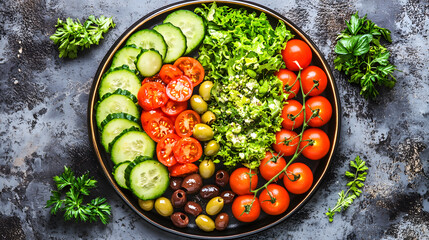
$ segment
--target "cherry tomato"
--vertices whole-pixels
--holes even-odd
[[[261,163],[259,167],[259,171],[262,177],[267,181],[271,179],[275,176],[286,167],[286,162],[283,157],[278,156],[274,156],[271,152],[267,151],[265,157],[261,162]],[[283,178],[284,174],[283,172],[276,180]]]
[[[232,208],[232,212],[234,217],[238,220],[242,222],[252,222],[259,218],[260,212],[260,208],[261,208],[257,197],[254,200],[254,195],[241,195],[243,196],[239,196],[233,201]],[[251,207],[246,213],[245,211],[247,207],[245,206],[251,206]]]
[[[326,133],[322,130],[317,128],[310,128],[305,130],[302,136],[302,141],[300,145],[300,149],[306,148],[302,151],[303,156],[312,160],[318,160],[322,158],[329,152],[330,146],[330,142],[329,138]],[[307,146],[305,145],[309,144],[309,140],[313,140],[313,144]]]
[[[304,119],[303,113],[301,112],[302,108],[302,104],[299,102],[295,100],[288,100],[288,101],[284,106],[283,108],[281,117],[283,118],[282,124],[283,128],[287,129],[288,130],[293,130],[298,128],[302,126]]]
[[[192,135],[194,127],[196,124],[200,123],[200,118],[199,114],[192,110],[186,110],[179,114],[176,119],[175,124],[176,133],[180,136],[183,137],[188,137]]]
[[[149,82],[156,82],[160,83],[165,86],[166,84],[164,83],[159,75],[160,74],[157,74],[151,77],[147,77],[142,81],[142,85]]]
[[[274,75],[283,82],[283,90],[284,92],[289,94],[287,99],[291,99],[295,97],[298,93],[300,88],[300,84],[295,73],[289,70],[285,69],[281,69]]]
[[[170,99],[169,99],[165,105],[161,107],[161,109],[166,115],[171,116],[176,116],[182,112],[187,109],[187,102],[177,102]]]
[[[199,141],[194,138],[190,137],[184,137],[179,140],[174,147],[174,156],[180,164],[181,163],[190,163],[199,160],[202,155],[202,147]]]
[[[266,189],[264,189],[261,193],[259,197],[259,200],[262,210],[266,213],[270,215],[278,215],[284,213],[287,209],[289,207],[290,199],[289,195],[285,188],[281,187],[280,185],[274,184],[269,184]]]
[[[192,96],[193,88],[192,84],[190,80],[187,76],[182,75],[178,78],[171,80],[169,84],[168,84],[166,88],[166,92],[169,98],[174,101],[180,102],[184,102],[188,100]]]
[[[290,165],[289,165],[286,171],[287,175],[283,179],[284,184],[287,190],[291,193],[296,194],[300,194],[304,193],[308,191],[312,185],[313,181],[313,174],[311,170],[308,166],[303,163],[294,163]],[[293,180],[295,181],[290,181]]]
[[[165,87],[160,83],[156,82],[150,82],[142,85],[140,88],[137,96],[139,105],[146,111],[155,109],[165,105],[168,100],[168,96],[167,96]]]
[[[273,146],[274,150],[280,154],[284,156],[293,156],[298,146],[299,138],[297,134],[293,131],[283,129],[276,133],[276,142]]]
[[[158,118],[160,116],[165,116],[159,109],[155,109],[153,110],[145,111],[143,110],[141,115],[141,119],[142,127],[144,127],[150,119],[154,118]]]
[[[315,111],[317,112],[318,111],[319,116],[312,119],[308,122],[308,125],[312,127],[320,127],[326,124],[331,119],[332,113],[332,107],[329,101],[325,97],[321,96],[314,96],[316,97],[312,97],[306,101],[306,120],[307,122]]]
[[[155,142],[159,142],[162,138],[169,134],[174,133],[173,121],[164,115],[155,115],[146,122],[146,125],[142,125],[144,130]]]
[[[308,66],[308,67],[302,70],[301,75],[302,85],[304,93],[305,94],[307,94],[311,89],[311,91],[308,96],[315,96],[319,95],[325,91],[327,84],[327,77],[324,71],[320,68],[316,66]],[[318,86],[313,89],[312,89],[315,82],[313,81],[318,81]]]
[[[311,63],[312,57],[312,52],[310,48],[304,41],[297,39],[293,39],[288,41],[286,46],[284,50],[282,50],[282,56],[284,61],[286,65],[286,68],[292,71],[297,71],[301,68],[302,69],[306,68]],[[298,63],[299,65],[296,64]]]
[[[184,74],[185,75],[190,78],[194,88],[196,86],[199,84],[203,81],[204,77],[204,69],[200,63],[195,59],[190,57],[181,57],[175,61],[174,66],[178,67]]]
[[[257,186],[258,181],[258,177],[255,171],[244,167],[240,167],[242,168],[238,168],[231,173],[229,180],[230,186],[232,191],[237,194],[240,195],[251,194],[250,190],[250,186],[252,190],[256,188]]]
[[[180,69],[175,66],[171,64],[166,64],[164,65],[163,65],[159,73],[159,75],[163,82],[167,84],[172,80],[177,78],[184,74],[183,73]]]
[[[168,167],[170,167],[176,164],[177,162],[176,158],[174,156],[173,149],[175,145],[181,138],[175,134],[173,133],[165,136],[159,141],[156,147],[156,152],[158,160],[164,165]]]
[[[168,168],[169,172],[171,177],[182,177],[184,176],[198,171],[198,166],[192,163],[186,163],[182,164],[178,163]]]

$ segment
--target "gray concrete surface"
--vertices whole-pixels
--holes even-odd
[[[0,239],[162,239],[177,238],[150,225],[129,209],[117,195],[104,177],[88,140],[86,114],[89,90],[99,63],[114,41],[134,22],[147,13],[175,1],[171,0],[120,1],[40,0],[1,0],[0,5]],[[334,70],[342,105],[342,115],[341,140],[327,177],[317,193],[305,207],[286,221],[249,239],[429,239],[429,148],[429,38],[429,6],[427,1],[409,0],[368,1],[364,0],[345,2],[337,0],[265,0],[258,2],[279,12],[291,20],[305,31],[322,51],[333,69],[335,39],[338,32],[344,28],[344,20],[357,10],[361,15],[366,14],[380,26],[389,28],[392,32],[393,43],[387,46],[392,53],[391,60],[401,71],[395,72],[398,82],[393,90],[381,90],[381,96],[375,101],[367,101],[360,97],[358,87],[348,84],[344,75]],[[53,184],[52,177],[62,172],[63,165],[71,166],[78,174],[89,170],[99,182],[99,187],[94,193],[108,198],[113,210],[111,223],[107,225],[64,222],[61,216],[51,216],[48,210],[43,207],[49,197]],[[57,50],[48,37],[54,32],[55,19],[68,17],[84,19],[90,14],[112,16],[118,26],[108,33],[100,44],[83,53],[75,60],[59,60]],[[329,223],[324,213],[328,207],[335,205],[338,192],[344,188],[346,180],[343,174],[348,168],[348,162],[357,155],[363,157],[369,165],[369,173],[363,195],[343,214],[337,214],[333,223]]]

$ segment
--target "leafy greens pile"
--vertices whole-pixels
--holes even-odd
[[[234,9],[227,6],[218,6],[214,3],[194,10],[207,21],[207,33],[200,48],[198,60],[208,72],[206,79],[213,81],[214,85],[211,92],[212,98],[209,104],[209,109],[218,117],[212,126],[215,132],[215,140],[222,146],[215,158],[215,162],[222,161],[226,167],[234,167],[240,162],[251,168],[258,167],[266,152],[275,140],[275,132],[280,130],[282,118],[280,116],[285,96],[282,90],[282,83],[273,73],[285,65],[280,54],[285,45],[293,36],[281,20],[274,30],[265,14],[248,13],[245,9]]]
[[[361,88],[360,94],[367,99],[371,98],[375,99],[379,93],[375,86],[383,86],[391,88],[395,85],[396,80],[392,73],[397,69],[389,61],[390,52],[379,42],[382,36],[386,41],[391,42],[390,30],[378,26],[370,20],[367,19],[366,14],[363,18],[359,18],[357,11],[346,24],[347,28],[341,32],[337,39],[339,39],[335,47],[335,51],[338,55],[334,61],[336,69],[345,73],[350,76],[349,82],[353,83],[360,84]]]

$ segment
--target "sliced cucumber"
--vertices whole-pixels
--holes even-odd
[[[126,43],[126,45],[131,45],[133,44],[140,48],[150,50],[148,49],[153,49],[157,50],[161,55],[163,59],[164,58],[166,54],[167,50],[167,45],[162,35],[156,31],[151,29],[145,29],[137,32],[131,35],[128,39]]]
[[[103,99],[97,106],[96,111],[96,118],[97,126],[102,130],[101,124],[104,119],[110,114],[115,113],[126,113],[131,115],[139,119],[140,114],[137,105],[129,98],[125,96],[118,94],[113,94],[108,97]]]
[[[109,122],[114,119],[120,118],[129,120],[134,122],[138,124],[140,124],[141,123],[139,119],[134,116],[131,115],[126,113],[111,113],[113,114],[109,114],[101,123],[101,129],[103,129],[105,125]]]
[[[118,134],[120,135],[118,135],[109,143],[108,148],[108,152],[111,152],[113,146],[116,141],[121,137],[128,132],[133,131],[142,131],[140,127],[136,128],[138,127],[133,126],[132,127],[124,129],[123,131]]]
[[[147,156],[152,158],[155,150],[155,143],[146,133],[139,131],[129,131],[124,134],[113,143],[111,150],[111,159],[115,165],[125,161],[130,161],[134,160],[138,156]]]
[[[125,130],[130,129],[141,131],[141,128],[138,123],[135,122],[127,119],[121,118],[117,118],[111,120],[105,124],[102,128],[103,129],[101,135],[101,142],[107,152],[110,152],[109,145],[113,140]]]
[[[179,27],[183,33],[186,37],[187,44],[187,48],[184,54],[188,54],[199,46],[203,40],[206,32],[206,27],[202,18],[191,11],[187,10],[177,10],[168,15],[164,21],[164,23],[170,23],[177,27]]]
[[[118,185],[123,188],[128,189],[125,178],[125,170],[127,167],[131,162],[129,161],[125,161],[115,166],[113,172],[114,177]]]
[[[166,23],[155,26],[153,29],[160,33],[163,37],[167,45],[168,46],[166,55],[164,59],[164,63],[171,63],[178,59],[180,57],[185,53],[187,47],[186,42],[186,38],[185,36],[179,28],[175,26],[170,23]]]
[[[154,75],[159,72],[162,66],[163,61],[161,56],[159,52],[155,50],[151,49],[149,50],[143,50],[138,56],[136,62],[136,66],[138,70],[143,77],[149,77]]]
[[[141,51],[142,50],[134,45],[129,45],[131,46],[125,46],[116,52],[112,59],[111,68],[122,67],[120,66],[126,65],[132,70],[136,69],[135,65],[134,61],[135,63],[136,58]]]
[[[137,165],[137,164],[147,160],[154,160],[150,157],[146,156],[138,156],[129,164],[125,170],[125,179],[127,187],[129,188],[130,184],[129,177],[131,171],[134,166]]]
[[[126,68],[115,68],[117,69],[110,70],[104,75],[101,81],[99,89],[99,95],[100,99],[107,93],[112,93],[119,89],[127,90],[136,97],[141,85],[141,81],[133,71]]]
[[[133,102],[137,103],[138,101],[137,97],[127,90],[124,90],[119,88],[117,89],[112,93],[108,93],[104,94],[100,100],[101,101],[108,97],[109,96],[113,94],[116,94],[123,95],[130,98],[130,99],[134,101]]]

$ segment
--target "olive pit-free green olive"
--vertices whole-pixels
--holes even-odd
[[[213,220],[209,217],[206,215],[202,215],[204,214],[200,215],[195,219],[195,221],[196,225],[202,230],[208,232],[210,232],[214,230],[215,228],[215,224]]]
[[[205,81],[200,85],[199,92],[200,96],[206,101],[209,101],[211,96],[211,90],[213,86],[213,82],[211,81]]]
[[[219,151],[220,147],[220,146],[215,140],[211,140],[205,145],[204,150],[204,154],[207,156],[214,156]]]
[[[211,127],[207,125],[202,123],[199,123],[195,125],[193,131],[193,136],[200,141],[208,141],[212,139],[214,135],[214,133]]]
[[[206,102],[201,96],[197,95],[193,95],[190,100],[190,102],[192,109],[196,112],[201,115],[202,114],[206,112],[208,108],[208,106]]]
[[[213,197],[207,204],[206,209],[206,213],[210,215],[215,215],[219,213],[222,209],[224,205],[224,201],[223,198],[219,197]]]
[[[215,169],[215,165],[212,160],[203,160],[199,165],[199,172],[202,178],[207,179],[214,175]]]
[[[139,199],[138,202],[139,206],[145,211],[151,211],[153,209],[154,205],[154,200],[143,200]]]
[[[169,216],[173,214],[173,207],[169,199],[168,199],[164,197],[159,197],[161,198],[156,199],[155,204],[155,209],[161,216],[165,216],[165,217]]]
[[[210,111],[206,111],[201,117],[201,121],[204,123],[209,125],[213,123],[216,119],[216,117],[214,113]]]

